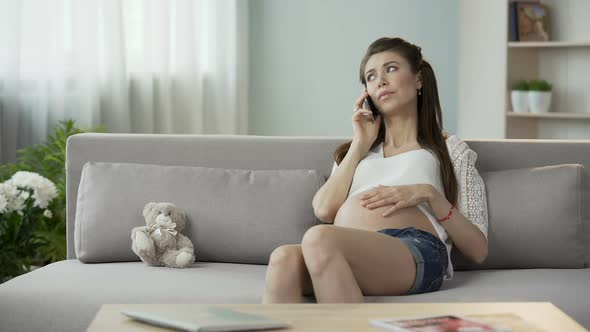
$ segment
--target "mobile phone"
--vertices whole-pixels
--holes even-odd
[[[363,106],[366,109],[370,110],[372,113],[373,117],[376,117],[379,113],[372,100],[368,95],[365,99]]]

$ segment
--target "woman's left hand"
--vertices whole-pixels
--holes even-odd
[[[393,205],[392,207],[382,214],[382,216],[386,217],[399,209],[418,205],[423,202],[428,201],[431,196],[433,187],[428,184],[414,184],[412,185],[388,186],[380,185],[364,193],[360,196],[362,206],[367,208],[372,209],[388,205]]]

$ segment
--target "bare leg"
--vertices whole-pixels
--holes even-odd
[[[304,262],[301,245],[284,245],[275,249],[271,255],[266,275],[265,289],[262,303],[302,303],[304,300],[303,296],[313,294],[313,289],[310,277]]]
[[[302,248],[305,262],[311,277],[316,296],[317,302],[363,302],[363,295],[400,295],[406,292],[413,285],[416,275],[416,268],[414,258],[404,242],[400,240],[378,232],[328,225],[317,225],[308,230],[304,236],[302,243]]]

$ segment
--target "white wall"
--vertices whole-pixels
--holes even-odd
[[[463,138],[505,138],[505,124],[506,94],[505,90],[506,74],[507,2],[503,0],[460,0],[459,60],[458,127],[457,134]]]
[[[325,0],[249,0],[250,36],[249,133],[257,135],[306,135],[345,136],[352,135],[351,117],[354,103],[361,91],[362,86],[358,79],[359,64],[369,44],[378,38],[385,36],[400,36],[421,47],[424,57],[432,63],[438,80],[445,128],[452,133],[456,131],[457,113],[459,4],[457,0],[422,0],[418,1],[402,0],[365,0],[347,1]]]

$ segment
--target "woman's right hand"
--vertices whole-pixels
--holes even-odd
[[[368,92],[365,89],[355,104],[354,112],[352,117],[353,131],[353,140],[352,145],[356,145],[361,151],[363,155],[369,151],[371,146],[377,137],[381,121],[381,116],[380,112],[373,120],[372,111],[363,108],[364,99],[368,96]]]

